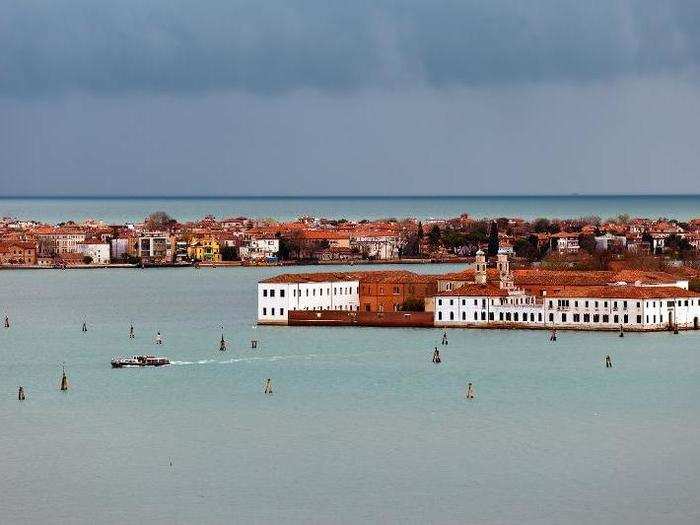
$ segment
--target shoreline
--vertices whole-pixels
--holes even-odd
[[[0,265],[0,271],[23,270],[60,270],[89,269],[93,270],[102,269],[153,269],[176,268],[263,268],[267,267],[274,268],[284,267],[335,266],[352,266],[415,265],[444,264],[473,264],[473,257],[462,257],[457,259],[444,260],[434,259],[409,259],[363,260],[350,262],[346,261],[291,262],[283,262],[271,264],[246,264],[239,261],[232,261],[216,263],[200,263],[196,266],[192,264],[179,264],[175,263],[146,265],[142,268],[140,264],[130,264],[126,263],[108,264],[73,265],[62,267],[30,265]]]

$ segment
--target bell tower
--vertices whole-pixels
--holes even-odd
[[[486,258],[484,253],[481,249],[476,252],[475,264],[476,268],[475,277],[475,281],[477,284],[484,285],[487,283]]]
[[[510,271],[509,263],[507,255],[504,253],[498,253],[497,258],[497,267],[499,275],[500,285],[500,289],[506,289],[510,290],[514,287],[514,283],[512,274]]]

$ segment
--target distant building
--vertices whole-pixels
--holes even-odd
[[[598,251],[607,251],[612,249],[625,250],[627,246],[627,240],[626,236],[622,235],[614,235],[609,233],[605,233],[604,235],[594,237],[596,245],[595,248]]]
[[[31,242],[19,241],[8,241],[6,242],[0,242],[0,264],[5,265],[36,265],[37,261],[36,244]]]
[[[162,263],[172,261],[172,251],[169,236],[161,232],[143,232],[138,238],[138,256],[143,262]]]
[[[109,243],[104,243],[96,240],[94,241],[86,240],[86,241],[77,245],[77,253],[84,255],[82,256],[91,258],[93,264],[109,264],[111,260],[110,257],[110,249],[111,247]]]
[[[239,255],[241,260],[254,261],[275,261],[278,259],[280,246],[278,238],[272,237],[266,237],[248,240],[239,250]]]

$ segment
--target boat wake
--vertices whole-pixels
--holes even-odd
[[[297,359],[303,359],[308,360],[317,358],[317,354],[306,354],[304,355],[289,355],[267,356],[263,357],[259,356],[253,357],[247,357],[233,358],[225,360],[207,359],[195,361],[183,361],[173,360],[169,363],[172,365],[187,365],[232,364],[243,362],[248,362],[263,361],[272,362],[280,360]]]

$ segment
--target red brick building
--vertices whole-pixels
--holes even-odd
[[[0,242],[0,264],[5,265],[36,265],[37,259],[35,243],[22,241],[8,241],[4,242]]]
[[[399,311],[407,300],[422,300],[437,293],[437,282],[438,276],[432,275],[421,275],[406,271],[388,271],[384,272],[365,272],[360,274],[359,298],[360,310],[366,312],[384,312]]]

